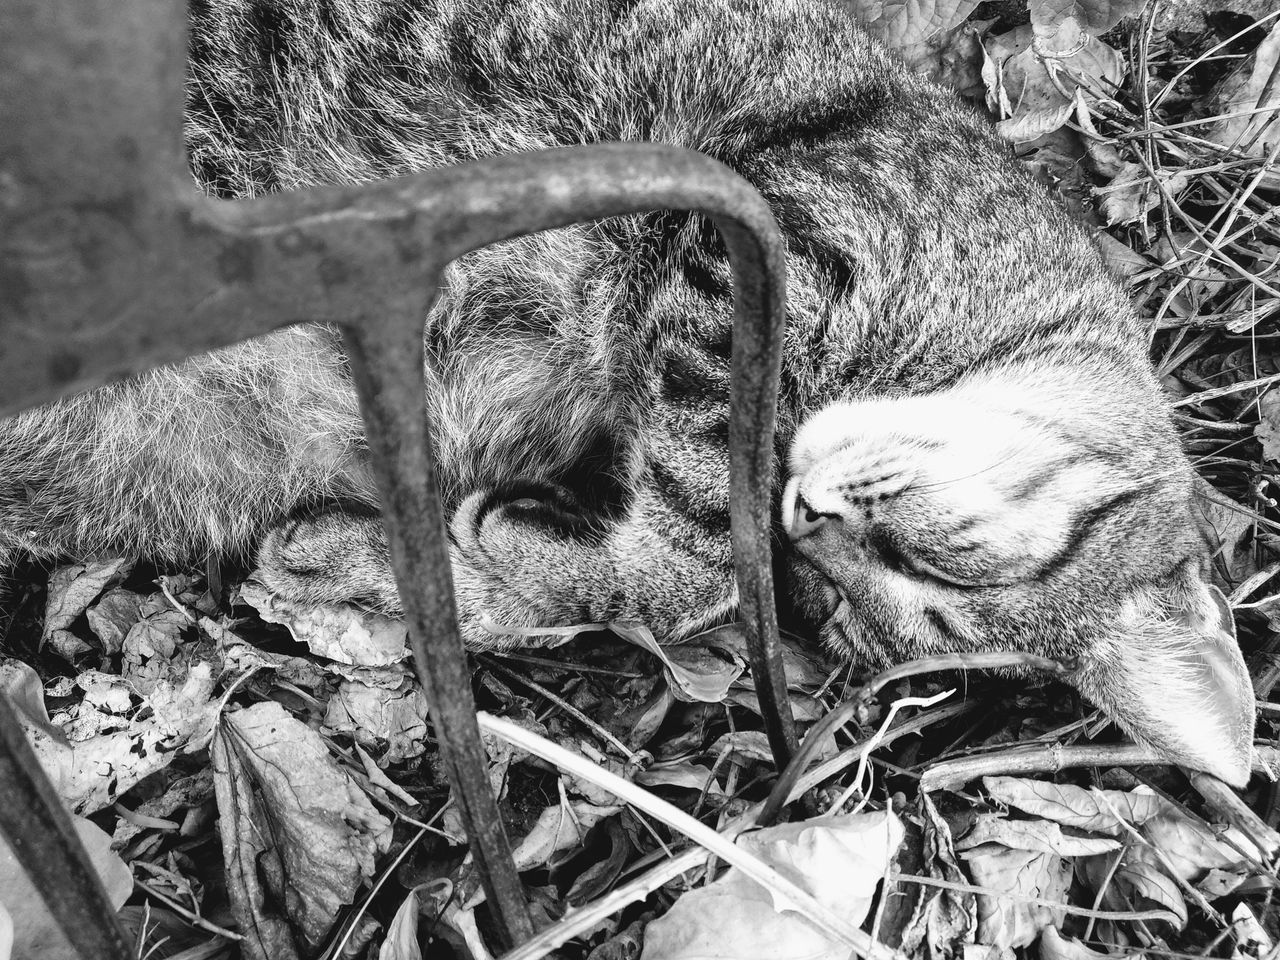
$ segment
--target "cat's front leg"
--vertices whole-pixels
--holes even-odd
[[[368,511],[335,507],[327,510],[303,513],[269,530],[259,545],[255,577],[274,593],[294,603],[306,605],[350,603],[390,616],[401,616],[402,609],[389,559],[385,529],[380,515]]]
[[[461,633],[468,648],[481,649],[530,643],[528,628],[555,628],[617,620],[643,621],[661,638],[680,638],[727,617],[736,603],[726,538],[701,528],[643,492],[628,512],[614,518],[588,517],[565,494],[541,488],[524,496],[516,491],[475,493],[465,500],[450,522],[452,572]],[[257,577],[274,592],[291,601],[304,604],[353,603],[394,617],[402,613],[381,517],[364,511],[332,510],[299,516],[269,531],[259,550]]]
[[[510,491],[473,494],[462,503],[450,524],[460,603],[500,638],[513,639],[503,628],[558,627],[623,620],[645,622],[659,638],[681,638],[730,616],[736,604],[727,532],[709,531],[669,507],[653,493],[642,491],[627,511],[617,516],[590,515],[580,511],[569,497],[555,490],[537,489],[525,495]]]
[[[401,617],[403,609],[390,559],[384,523],[378,514],[358,509],[333,508],[323,511],[303,513],[268,531],[259,548],[255,576],[273,593],[293,603],[304,605],[351,604],[388,616]],[[494,592],[488,579],[477,577],[451,544],[451,562],[460,631],[465,644],[473,650],[518,645],[520,638],[496,635],[484,628],[485,616],[520,617],[528,612],[523,602],[501,590]]]

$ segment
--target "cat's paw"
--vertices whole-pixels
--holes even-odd
[[[292,519],[270,530],[260,545],[254,577],[275,593],[291,602],[307,604],[350,603],[392,616],[400,616],[400,601],[389,562],[384,530],[380,517],[334,510]]]
[[[585,519],[570,496],[554,489],[541,488],[517,491],[489,491],[472,494],[460,506],[449,524],[454,548],[454,568],[460,611],[469,640],[476,622],[495,629],[572,626],[590,620],[590,599],[600,583],[609,581],[608,561],[600,546],[600,531]]]

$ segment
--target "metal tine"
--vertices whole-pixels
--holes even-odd
[[[438,262],[503,239],[604,216],[668,208],[702,210],[710,215],[725,239],[733,266],[735,287],[734,373],[731,418],[731,522],[739,588],[765,722],[781,770],[795,746],[785,691],[773,599],[770,530],[774,420],[785,290],[782,247],[770,212],[752,188],[725,167],[694,153],[657,145],[602,145],[479,162],[453,171],[462,178],[438,195],[428,222],[438,246],[426,259]],[[423,349],[420,314],[411,317],[365,316],[343,325],[381,494],[390,548],[418,673],[430,700],[444,758],[470,837],[482,880],[508,947],[533,935],[487,775],[465,655],[458,633],[446,536],[431,453],[422,392]]]
[[[421,317],[411,324],[396,316],[344,328],[343,332],[360,401],[374,471],[377,478],[393,568],[396,573],[417,674],[426,691],[447,774],[464,821],[492,913],[497,920],[504,946],[516,946],[534,933],[501,818],[488,778],[488,763],[479,732],[468,664],[458,631],[448,545],[423,409],[423,374],[424,352]]]
[[[7,695],[0,693],[0,830],[32,884],[40,891],[47,908],[70,945],[87,960],[133,960],[134,953],[127,937],[67,813],[27,741],[23,728]],[[25,918],[14,916],[15,923]]]

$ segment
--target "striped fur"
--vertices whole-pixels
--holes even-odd
[[[1224,641],[1190,513],[1191,477],[1145,358],[1146,332],[1084,233],[1016,166],[982,120],[942,91],[908,74],[839,11],[805,0],[194,0],[188,138],[195,177],[215,196],[240,197],[324,183],[359,182],[504,152],[611,139],[664,141],[702,150],[741,172],[771,201],[789,243],[790,295],[779,430],[779,487],[794,594],[832,649],[873,665],[941,649],[1024,648],[1081,662],[1080,685],[1139,737],[1238,782],[1248,763],[1253,711],[1238,650]],[[429,396],[455,548],[455,578],[469,641],[493,645],[483,618],[520,626],[641,618],[671,640],[733,615],[734,599],[728,550],[726,439],[730,286],[723,248],[702,218],[666,212],[585,225],[499,245],[458,261],[426,326]],[[295,329],[0,423],[0,550],[49,557],[124,550],[174,559],[249,548],[263,531],[260,573],[274,588],[302,600],[350,600],[397,609],[346,369],[331,330]],[[1159,703],[1167,694],[1214,743],[1160,733]],[[1139,663],[1156,691],[1147,709],[1131,687]]]

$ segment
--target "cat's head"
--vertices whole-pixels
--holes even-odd
[[[818,621],[829,647],[871,667],[946,651],[1023,650],[1075,663],[1075,685],[1137,739],[1155,746],[1174,760],[1242,786],[1250,770],[1255,700],[1224,599],[1200,575],[1205,548],[1193,522],[1191,470],[1146,383],[1131,390],[1072,372],[984,377],[932,395],[832,404],[802,425],[792,445],[782,516],[796,556],[791,568],[801,609]]]

